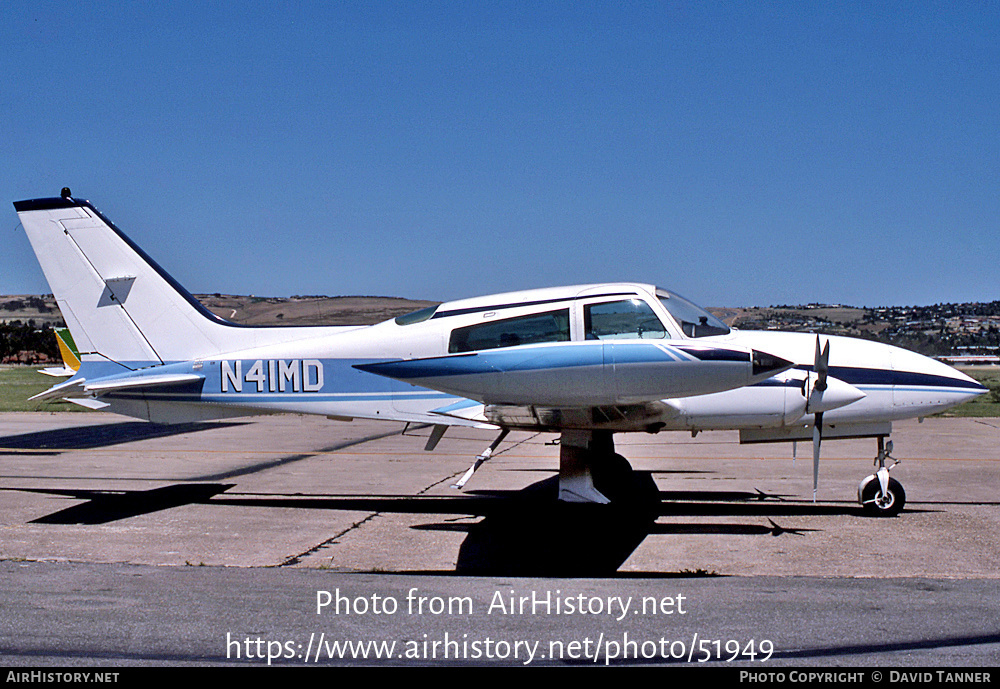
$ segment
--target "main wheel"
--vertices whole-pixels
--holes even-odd
[[[604,456],[593,462],[591,470],[593,479],[594,487],[613,502],[629,492],[632,486],[634,473],[631,465],[626,458],[619,454],[614,453]]]
[[[882,495],[880,484],[877,478],[873,477],[862,489],[861,499],[864,512],[869,516],[884,517],[892,517],[898,515],[904,507],[906,498],[902,485],[895,479],[889,478],[886,495]]]

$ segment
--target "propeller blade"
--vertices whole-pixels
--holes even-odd
[[[823,393],[827,388],[828,367],[830,348],[830,343],[828,339],[821,352],[819,336],[817,334],[814,368],[817,378],[813,389]]]
[[[815,415],[813,434],[813,472],[814,476],[813,501],[815,504],[817,495],[819,463],[822,434],[822,421],[823,413],[818,411]]]

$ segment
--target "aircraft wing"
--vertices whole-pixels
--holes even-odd
[[[529,405],[549,407],[589,407],[643,403],[665,399],[712,393],[742,387],[772,376],[791,367],[793,363],[765,353],[738,346],[715,346],[667,341],[587,341],[536,344],[418,359],[387,361],[354,365],[360,370],[481,402],[486,405]]]

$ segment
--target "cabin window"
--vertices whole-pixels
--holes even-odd
[[[586,305],[584,311],[585,338],[589,340],[602,339],[661,339],[666,337],[664,326],[646,302],[637,298],[625,300]]]
[[[558,310],[495,321],[454,329],[451,333],[448,352],[455,353],[475,351],[529,344],[566,341],[570,340],[569,309]]]

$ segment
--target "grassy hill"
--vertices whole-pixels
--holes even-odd
[[[378,296],[317,296],[269,297],[216,294],[195,295],[210,311],[233,322],[250,325],[362,325],[376,323],[438,303],[430,301]],[[55,327],[63,327],[63,320],[52,295],[13,295],[0,297],[0,322],[32,321],[40,327],[45,324]]]

